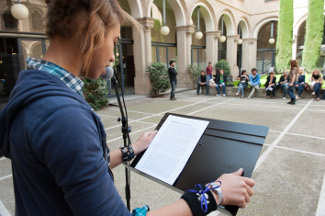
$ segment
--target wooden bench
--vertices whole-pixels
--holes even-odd
[[[266,92],[265,87],[260,87],[258,90],[257,89],[252,97],[253,98],[255,97],[260,98],[265,98],[266,96]],[[226,96],[235,96],[235,95],[238,91],[238,86],[231,87],[227,86],[226,89]],[[311,95],[312,91],[307,92],[304,90],[301,96],[302,99],[308,98],[311,99],[315,97]],[[208,86],[210,86],[210,95],[215,95],[218,93],[215,86],[217,85],[213,84]],[[279,90],[276,90],[276,97],[278,98],[282,98],[282,95],[283,93],[281,89],[277,89]],[[246,96],[247,98],[251,91],[251,87],[248,87],[244,89],[245,94],[245,98]],[[321,92],[321,99],[325,90],[325,89],[322,89]],[[295,90],[294,92],[296,96],[297,95],[297,91]],[[287,98],[288,100],[289,96],[287,93]]]

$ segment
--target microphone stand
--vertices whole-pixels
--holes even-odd
[[[117,121],[122,123],[122,131],[124,143],[124,147],[129,147],[131,144],[131,142],[129,134],[131,131],[131,127],[128,126],[128,118],[127,111],[124,99],[123,91],[121,86],[119,85],[120,81],[117,74],[115,67],[114,70],[114,75],[111,79],[115,89],[117,101],[118,101],[118,105],[120,110],[121,117],[118,118]],[[125,172],[126,182],[125,191],[127,206],[128,210],[131,211],[130,201],[131,197],[130,188],[130,172],[126,166],[125,168]],[[123,106],[122,104],[120,96],[118,89],[118,84],[120,87],[121,91],[121,95],[123,103]],[[129,165],[129,161],[124,164]]]

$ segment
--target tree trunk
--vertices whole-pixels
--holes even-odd
[[[292,57],[292,48],[293,26],[293,0],[280,0],[280,5],[279,18],[277,35],[276,48],[276,67],[278,72],[282,73],[287,69],[289,69],[289,64]]]
[[[324,4],[324,0],[309,0],[308,7],[308,14],[306,24],[306,31],[304,47],[303,54],[302,64],[309,73],[315,68],[317,68],[319,60],[320,54],[320,49],[322,42],[323,38],[324,22],[324,16],[323,12]]]

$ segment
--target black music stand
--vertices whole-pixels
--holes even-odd
[[[197,184],[205,184],[214,181],[224,173],[231,173],[236,171],[240,168],[244,168],[244,177],[251,177],[256,163],[261,151],[266,136],[268,132],[268,127],[218,120],[208,119],[169,113],[166,113],[156,128],[159,129],[170,114],[171,115],[188,118],[207,120],[210,122],[207,128],[199,141],[183,170],[173,185],[170,185],[164,182],[135,169],[135,167],[141,158],[144,152],[136,157],[128,168],[163,185],[181,193],[192,188]],[[224,206],[217,209],[227,214],[236,215],[238,210],[238,206]]]

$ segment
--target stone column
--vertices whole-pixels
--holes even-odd
[[[298,35],[293,35],[293,39],[292,50],[292,59],[296,59],[297,57],[297,53],[298,39]]]
[[[218,61],[219,57],[219,39],[221,36],[221,31],[219,30],[215,32],[217,32],[217,34],[215,38],[215,45],[214,49],[215,55],[214,54],[215,58],[213,64],[213,68],[214,66]]]
[[[242,71],[243,69],[247,70],[247,73],[250,74],[252,68],[256,68],[257,48],[257,39],[255,38],[243,38],[242,51]]]
[[[135,94],[139,94],[142,95],[150,93],[151,86],[149,78],[149,73],[147,72],[147,68],[151,63],[152,59],[151,46],[151,28],[153,27],[154,19],[149,17],[139,18],[138,20],[140,24],[142,24],[140,32],[133,26],[133,37],[134,43],[133,47],[134,49],[133,53],[134,55],[135,69],[136,75],[134,80],[135,88]]]
[[[187,70],[188,65],[191,64],[191,49],[192,39],[191,34],[195,33],[194,32],[194,25],[190,25],[188,26],[184,26],[176,27],[177,37],[177,70],[178,74],[177,78],[178,82],[177,83],[177,87],[187,88],[191,86]]]
[[[240,36],[238,35],[230,35],[232,36],[227,36],[227,60],[229,63],[233,78],[234,80],[238,75],[237,56],[237,46],[238,46],[237,42]]]
[[[210,32],[206,32],[206,65],[208,65],[208,63],[210,60],[213,66],[218,60],[218,36],[219,38],[221,34],[220,31],[212,31]]]

